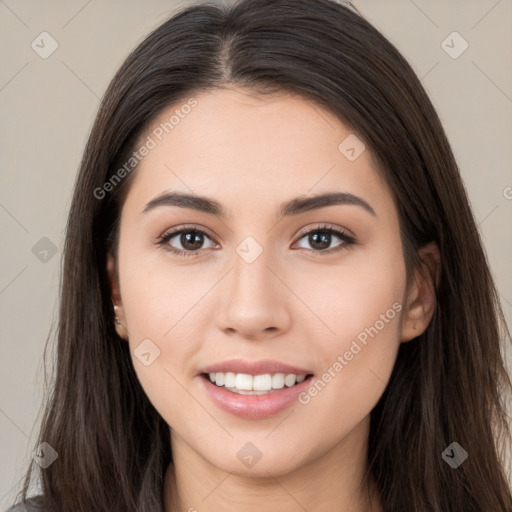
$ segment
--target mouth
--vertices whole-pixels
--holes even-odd
[[[212,372],[201,374],[202,378],[219,388],[222,388],[230,392],[243,395],[250,395],[255,396],[272,394],[288,388],[292,388],[313,377],[312,373],[292,374],[280,373],[253,375],[241,373],[227,372]]]
[[[219,408],[235,416],[250,420],[260,420],[282,413],[296,402],[300,393],[305,391],[311,384],[311,380],[314,375],[310,369],[293,366],[282,361],[267,359],[254,360],[230,359],[201,368],[197,375],[204,391],[211,401]]]
[[[230,414],[246,420],[262,420],[284,412],[296,402],[300,393],[305,391],[310,385],[313,374],[309,373],[280,373],[258,374],[254,375],[230,372],[203,372],[197,376],[203,384],[204,391],[209,398],[217,407]]]

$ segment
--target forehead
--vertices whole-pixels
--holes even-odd
[[[319,193],[332,190],[345,191],[372,198],[376,208],[390,206],[391,194],[377,172],[370,151],[365,149],[356,159],[349,159],[344,152],[344,141],[350,141],[358,152],[364,147],[354,133],[331,112],[311,101],[290,93],[259,94],[242,89],[220,89],[200,92],[162,110],[140,139],[140,144],[151,140],[151,148],[138,165],[128,198],[132,204],[137,203],[140,211],[145,203],[162,191],[179,190],[214,197],[229,209],[261,210],[266,205],[277,204],[293,196]]]

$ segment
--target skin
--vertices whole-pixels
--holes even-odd
[[[174,463],[166,473],[163,500],[166,512],[187,511],[216,512],[265,510],[269,512],[339,510],[355,512],[382,510],[377,492],[371,508],[367,496],[372,490],[360,487],[366,464],[370,414],[389,381],[400,344],[416,337],[426,329],[436,306],[431,281],[418,273],[407,287],[397,211],[388,186],[378,175],[368,146],[355,161],[349,161],[337,147],[351,132],[335,115],[310,101],[288,93],[262,96],[244,89],[220,89],[194,95],[198,104],[140,163],[122,209],[118,255],[109,255],[108,265],[113,301],[132,352],[147,337],[160,349],[160,356],[148,367],[133,356],[134,367],[146,394],[170,427]],[[218,408],[206,394],[196,373],[205,365],[235,357],[251,360],[269,358],[311,370],[318,379],[348,350],[359,334],[378,320],[397,302],[402,308],[326,386],[304,406],[298,402],[271,418],[252,420],[236,417]],[[369,202],[376,216],[356,205],[334,205],[279,219],[279,204],[292,198],[336,191],[349,192]],[[215,198],[227,212],[225,219],[187,208],[162,206],[143,214],[147,202],[171,189]],[[179,257],[155,243],[160,235],[187,224],[208,232],[193,257]],[[325,225],[351,232],[358,243],[324,256],[302,233]],[[264,251],[249,265],[235,250],[246,236],[252,236]],[[239,461],[236,453],[250,440],[263,455],[251,469]],[[436,272],[438,250],[432,243],[420,252],[430,269]],[[180,106],[175,105],[163,110],[141,141]],[[334,234],[326,251],[345,243]],[[167,243],[183,250],[179,235]]]

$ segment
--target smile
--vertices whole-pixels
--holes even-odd
[[[248,374],[236,374],[232,372],[211,372],[199,374],[199,377],[206,395],[218,408],[232,415],[248,420],[260,420],[277,415],[288,409],[298,400],[298,396],[309,387],[314,376],[313,374],[261,374],[252,376]],[[217,384],[217,377],[220,383],[224,378],[224,384]],[[262,387],[270,389],[256,389]],[[226,382],[230,386],[226,387]]]

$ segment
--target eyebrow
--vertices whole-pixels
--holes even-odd
[[[367,201],[353,194],[345,192],[331,192],[308,197],[297,197],[285,202],[281,204],[279,211],[281,217],[293,216],[307,211],[335,205],[348,205],[357,206],[362,208],[373,216],[377,216],[374,210]],[[148,202],[144,208],[143,213],[147,213],[155,208],[165,206],[176,206],[182,208],[189,208],[219,217],[225,218],[226,216],[221,204],[213,199],[203,196],[175,191],[171,191],[160,195]]]

